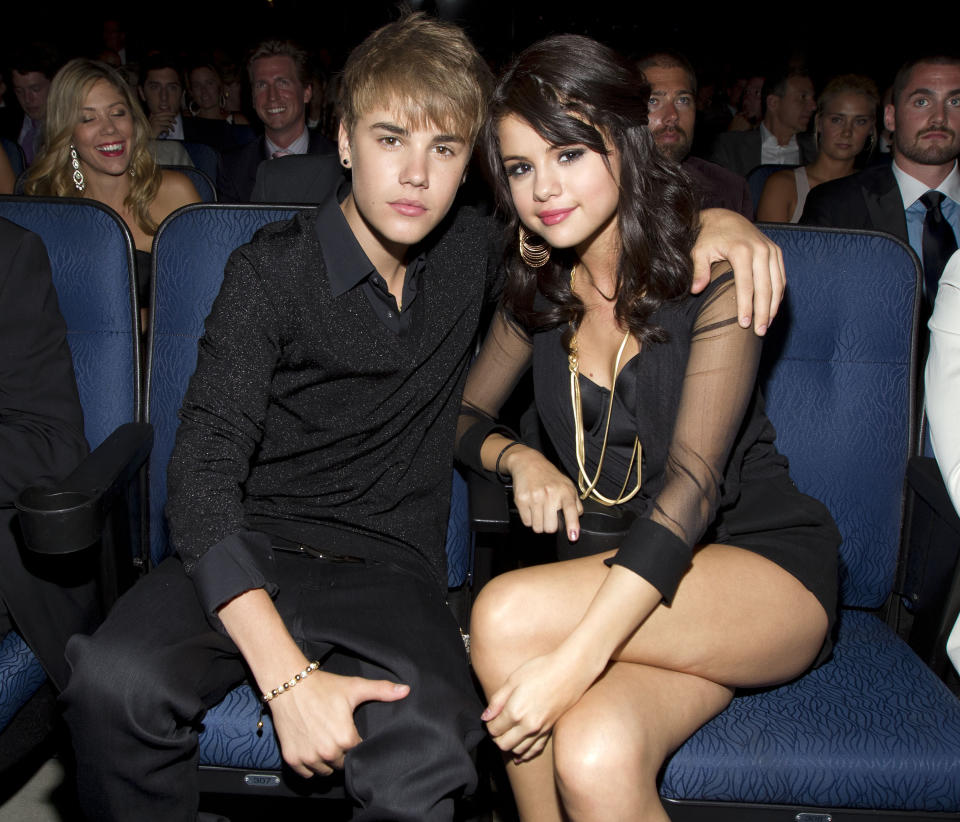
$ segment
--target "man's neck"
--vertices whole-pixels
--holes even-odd
[[[923,183],[930,189],[936,189],[950,173],[954,167],[956,161],[955,157],[945,164],[936,165],[920,164],[907,158],[894,147],[894,161],[902,171]]]
[[[767,130],[774,136],[779,146],[786,146],[794,136],[796,132],[789,127],[784,125],[769,113],[764,119],[763,123]]]
[[[279,148],[284,149],[288,147],[304,133],[306,126],[304,122],[300,123],[282,131],[275,131],[265,130],[265,136],[275,145]]]
[[[386,283],[388,289],[400,304],[406,268],[406,260],[409,250],[409,246],[389,242],[376,231],[357,209],[355,201],[351,192],[340,206],[346,220],[357,241],[371,263]]]

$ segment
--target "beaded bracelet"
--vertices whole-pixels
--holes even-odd
[[[315,660],[310,663],[304,670],[294,676],[291,680],[283,682],[281,685],[274,689],[261,695],[261,699],[263,703],[268,703],[277,697],[293,687],[319,668],[319,661]]]

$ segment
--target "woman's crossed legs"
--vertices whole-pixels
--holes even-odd
[[[556,723],[551,742],[538,757],[507,767],[523,820],[666,820],[656,790],[656,777],[666,756],[729,703],[733,688],[771,685],[800,675],[812,662],[824,641],[828,618],[816,597],[788,572],[756,553],[726,545],[710,545],[699,549],[670,606],[659,605],[618,651],[606,670]],[[609,570],[603,563],[608,554],[518,570],[494,579],[479,596],[471,621],[473,663],[488,696],[492,695],[520,665],[556,649],[579,622]]]

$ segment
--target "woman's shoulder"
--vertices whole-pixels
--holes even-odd
[[[201,199],[190,179],[185,175],[179,172],[166,169],[162,169],[160,187],[154,201],[152,209],[160,221],[176,209],[188,204],[201,202]]]

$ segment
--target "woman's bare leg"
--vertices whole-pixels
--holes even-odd
[[[670,606],[659,605],[613,658],[693,674],[732,687],[762,686],[787,680],[805,671],[822,645],[828,622],[824,610],[812,593],[784,569],[755,553],[731,546],[712,544],[699,549]],[[481,591],[471,617],[472,659],[488,695],[524,661],[553,650],[570,634],[585,612],[609,569],[602,562],[610,553],[574,560],[526,568],[496,577]]]
[[[556,782],[565,812],[573,822],[621,822],[669,820],[660,803],[656,780],[665,758],[707,721],[728,706],[733,690],[696,676],[630,663],[614,663],[557,725],[552,740]]]
[[[670,607],[659,606],[626,642],[615,657],[626,664],[613,666],[557,724],[555,742],[531,762],[507,767],[524,822],[562,819],[557,788],[585,819],[593,819],[571,780],[584,765],[570,766],[578,731],[593,728],[592,711],[611,728],[634,729],[611,754],[626,759],[638,754],[636,786],[652,785],[665,756],[730,701],[730,687],[772,684],[797,676],[810,664],[822,644],[828,620],[817,599],[791,575],[772,562],[749,551],[725,545],[710,545],[699,550]],[[554,650],[578,623],[608,571],[602,560],[610,554],[513,571],[495,579],[480,594],[471,619],[473,664],[488,696],[527,660]],[[585,784],[605,802],[611,795],[604,780]],[[652,799],[626,791],[628,807],[649,805]],[[624,683],[636,679],[635,698]],[[614,769],[604,763],[602,772],[611,777]],[[606,715],[600,709],[618,702]],[[633,818],[658,819],[633,812]],[[663,704],[666,697],[673,704],[669,711]]]

